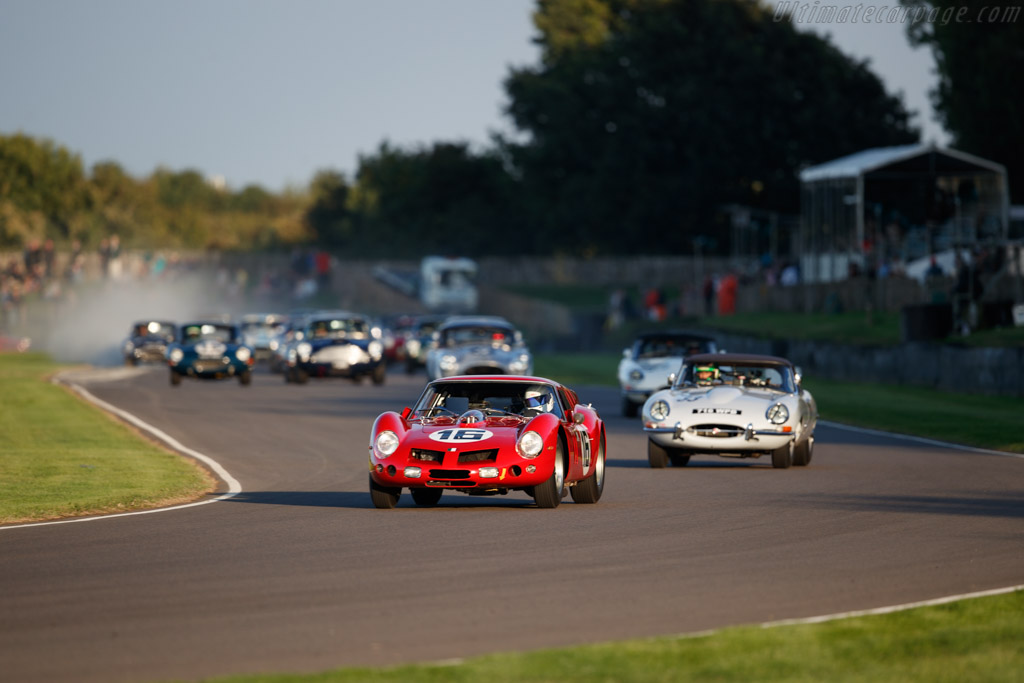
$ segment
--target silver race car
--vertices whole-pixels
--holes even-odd
[[[818,415],[816,404],[811,394],[802,388],[800,372],[789,360],[773,356],[730,353],[692,355],[685,359],[670,388],[656,392],[647,399],[642,408],[643,428],[648,437],[648,459],[651,467],[663,468],[670,462],[676,466],[685,466],[692,455],[709,455],[744,458],[770,455],[773,467],[807,466],[813,454],[814,432]]]
[[[617,372],[622,398],[622,414],[626,417],[636,417],[639,409],[650,395],[669,386],[669,376],[678,371],[684,357],[699,353],[713,353],[718,350],[715,340],[708,335],[674,330],[641,333],[636,337],[631,347],[623,350],[623,357],[620,361]]]
[[[427,352],[425,364],[429,380],[458,375],[530,375],[533,371],[533,360],[520,331],[504,318],[493,316],[453,316],[445,321],[434,333],[433,347]]]

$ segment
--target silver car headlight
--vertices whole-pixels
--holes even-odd
[[[446,354],[441,357],[439,363],[441,370],[446,371],[451,371],[457,368],[457,359],[454,355]]]
[[[670,413],[670,406],[665,400],[657,400],[650,407],[650,415],[653,420],[661,422],[667,419]]]
[[[781,403],[774,403],[766,412],[766,417],[772,424],[780,425],[786,422],[789,418],[789,412],[787,407]]]
[[[630,380],[634,382],[638,382],[644,379],[644,373],[638,369],[633,369],[629,374]]]
[[[179,348],[173,348],[168,355],[169,360],[173,363],[178,363],[182,360],[184,356],[184,352]]]
[[[297,345],[296,352],[299,358],[304,361],[308,360],[312,351],[312,345],[308,343],[304,342]]]
[[[235,355],[237,359],[241,362],[247,362],[251,356],[251,352],[249,348],[244,346],[241,346],[236,350]]]
[[[397,436],[393,431],[386,430],[377,435],[375,442],[375,448],[379,457],[384,458],[388,457],[395,452],[399,444],[399,440]]]
[[[525,353],[520,355],[509,364],[509,370],[513,373],[517,374],[526,372],[530,366],[530,355]]]
[[[523,458],[530,459],[536,458],[541,452],[543,448],[543,439],[539,434],[533,431],[526,431],[520,437],[517,443],[517,449],[519,453]]]

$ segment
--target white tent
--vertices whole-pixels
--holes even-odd
[[[907,262],[936,251],[983,242],[1005,240],[1009,223],[1009,201],[1006,171],[1002,165],[957,150],[930,145],[918,144],[869,149],[802,170],[801,174],[801,263],[806,281],[830,281],[845,278],[851,267],[870,268],[894,261]]]

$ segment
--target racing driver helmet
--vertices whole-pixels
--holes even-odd
[[[536,413],[547,413],[552,411],[553,407],[553,395],[549,390],[541,388],[531,388],[526,391],[524,396],[526,410]]]
[[[713,381],[719,379],[719,372],[717,368],[713,366],[697,366],[694,370],[695,383],[700,386],[707,386],[711,385]]]

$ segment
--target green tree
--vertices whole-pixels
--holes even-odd
[[[0,239],[11,241],[29,236],[22,232],[43,233],[30,235],[36,238],[50,237],[65,241],[70,234],[72,221],[76,214],[89,208],[89,192],[80,157],[49,140],[37,140],[22,134],[0,137],[0,200],[6,207],[3,213],[5,225],[0,227]]]
[[[353,240],[353,217],[348,205],[352,189],[341,172],[330,170],[322,170],[315,174],[310,185],[311,203],[306,212],[306,219],[317,243],[325,247],[336,250],[350,248]]]
[[[360,158],[355,186],[348,201],[353,217],[353,240],[365,254],[417,256],[425,252],[477,255],[506,252],[510,248],[519,250],[519,234],[522,228],[516,203],[514,184],[496,151],[473,152],[467,143],[440,142],[410,150],[396,149],[383,141],[375,155]],[[505,237],[511,229],[516,231],[517,239],[512,243]]]
[[[540,65],[512,70],[505,82],[510,119],[528,136],[525,142],[502,141],[523,182],[524,204],[532,220],[560,248],[596,253],[691,251],[694,238],[721,231],[716,222],[721,206],[734,203],[793,213],[799,208],[799,168],[869,147],[913,142],[918,136],[901,101],[888,93],[866,64],[845,56],[823,38],[798,32],[789,20],[775,21],[771,9],[756,0],[540,0],[533,19],[539,31]]]
[[[178,172],[173,172],[166,169],[159,169],[152,175],[157,184],[159,200],[165,206],[172,209],[180,209],[187,207],[194,209],[205,209],[214,210],[222,208],[224,204],[222,193],[212,186],[199,171],[191,169]]]
[[[901,0],[908,10],[907,32],[912,44],[931,48],[936,62],[938,83],[931,93],[932,102],[944,127],[951,134],[953,147],[1006,165],[1013,200],[1018,203],[1024,202],[1024,9],[1019,2],[998,2],[971,4],[949,0]]]

